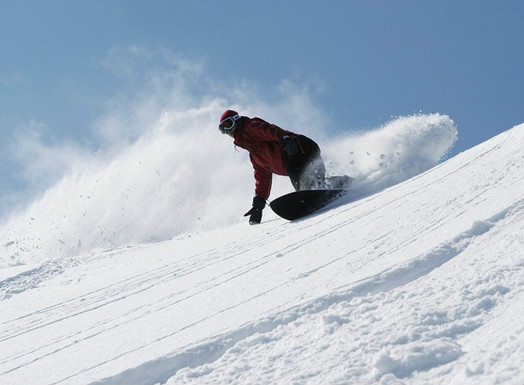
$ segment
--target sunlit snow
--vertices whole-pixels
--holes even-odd
[[[162,116],[156,129],[111,158],[94,162],[68,175],[25,210],[12,215],[1,228],[0,281],[0,383],[5,384],[407,384],[524,384],[524,124],[519,125],[457,156],[439,163],[456,140],[456,128],[449,117],[436,114],[399,118],[371,132],[349,134],[320,143],[330,172],[356,176],[355,186],[349,194],[315,215],[292,223],[279,218],[266,209],[262,224],[250,227],[241,216],[249,207],[253,191],[250,166],[244,152],[235,152],[231,142],[217,133],[198,129],[217,111],[194,112],[193,126],[176,133],[177,116]],[[292,190],[288,180],[278,179],[271,197]]]

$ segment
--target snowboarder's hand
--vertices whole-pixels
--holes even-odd
[[[289,135],[285,135],[280,139],[280,143],[286,152],[290,155],[295,155],[298,151],[299,147],[297,138]]]
[[[249,221],[251,225],[255,224],[259,224],[261,221],[262,215],[262,211],[266,204],[266,200],[260,197],[256,196],[253,199],[253,207],[243,216],[250,216]]]

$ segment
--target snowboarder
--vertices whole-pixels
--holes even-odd
[[[255,191],[252,207],[245,215],[250,217],[249,224],[257,224],[261,222],[262,213],[270,194],[273,174],[288,176],[296,191],[320,188],[324,183],[326,170],[321,155],[321,151],[318,145],[308,137],[284,130],[259,118],[250,118],[246,116],[240,116],[236,111],[226,110],[220,118],[219,129],[222,133],[234,138],[234,144],[248,151],[254,169]]]

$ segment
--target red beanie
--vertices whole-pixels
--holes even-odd
[[[220,121],[221,123],[224,119],[234,116],[239,114],[236,111],[232,110],[227,110],[221,115]]]

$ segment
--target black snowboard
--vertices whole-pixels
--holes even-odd
[[[296,191],[282,196],[274,200],[270,204],[270,206],[276,214],[285,219],[294,220],[310,214],[322,208],[346,192],[348,191],[344,189],[336,189],[334,190],[310,190]]]

